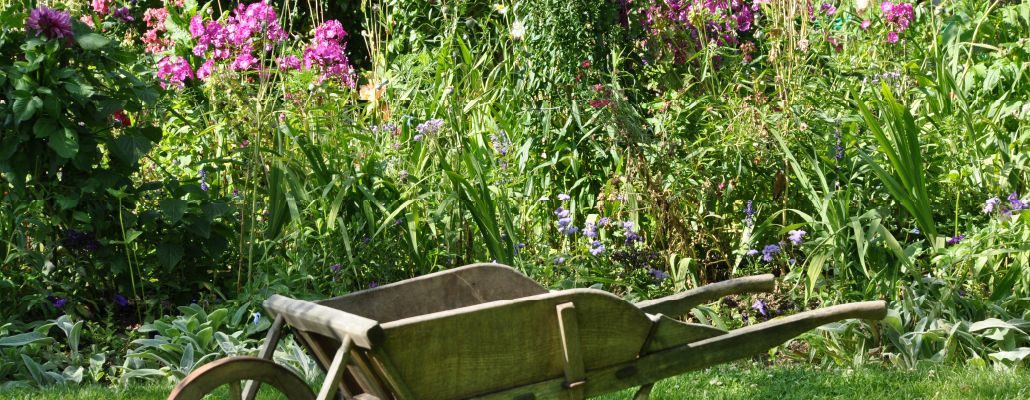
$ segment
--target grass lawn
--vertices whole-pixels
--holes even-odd
[[[851,371],[818,369],[808,366],[765,368],[746,363],[740,363],[687,374],[660,382],[652,393],[651,399],[704,399],[708,400],[727,399],[846,399],[865,400],[888,399],[1030,399],[1030,371],[1004,372],[968,367],[952,367],[926,368],[914,371],[873,368],[862,368]],[[0,399],[27,400],[107,400],[164,399],[171,388],[161,385],[140,386],[122,388],[96,386],[53,388],[40,391],[19,390],[0,393]],[[632,397],[633,390],[600,398],[605,400],[628,399]]]

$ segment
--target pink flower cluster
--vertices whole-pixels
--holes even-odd
[[[143,19],[148,29],[143,36],[143,41],[145,45],[145,52],[154,54],[162,52],[172,45],[172,40],[163,38],[161,34],[166,31],[165,25],[165,21],[168,16],[168,11],[164,8],[150,8],[144,12]]]
[[[192,18],[189,25],[189,32],[197,42],[192,51],[195,56],[207,58],[197,71],[197,79],[208,79],[218,61],[229,61],[229,68],[238,71],[256,69],[260,63],[255,53],[255,45],[264,51],[270,51],[275,44],[285,40],[288,36],[279,23],[276,10],[265,1],[249,4],[239,4],[227,21],[223,24],[215,20],[206,20],[198,14]]]
[[[167,86],[182,87],[185,81],[193,77],[195,73],[186,58],[175,56],[166,56],[159,61],[157,67],[157,76],[161,81],[160,86],[165,89]]]
[[[897,43],[899,39],[899,34],[904,32],[909,26],[914,19],[914,10],[912,4],[906,3],[893,3],[889,1],[883,1],[880,7],[888,26],[892,27],[888,33],[887,42],[891,44]]]
[[[671,53],[674,63],[683,64],[691,54],[709,43],[713,43],[723,46],[738,46],[738,33],[750,31],[754,22],[756,13],[759,9],[759,2],[748,0],[651,0],[650,6],[645,9],[643,25],[648,34],[645,45],[657,49],[663,53]],[[703,16],[702,23],[698,24],[698,15]]]
[[[316,28],[313,43],[304,50],[303,57],[304,68],[308,70],[314,69],[321,73],[320,80],[336,80],[352,88],[356,86],[354,72],[345,53],[345,44],[344,39],[348,33],[344,31],[342,24],[336,20],[329,20]],[[296,65],[290,63],[293,59],[285,59],[279,65],[284,66]]]
[[[108,14],[110,12],[109,5],[109,0],[92,0],[91,3],[92,8],[97,14],[104,15]]]

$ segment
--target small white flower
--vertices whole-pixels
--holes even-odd
[[[504,16],[507,12],[507,7],[504,5],[495,3],[493,6],[495,10],[496,11]]]
[[[520,40],[524,37],[525,33],[525,25],[520,21],[516,20],[512,25],[511,30],[511,34],[512,38],[516,40]]]
[[[857,12],[860,13],[864,12],[867,8],[869,3],[868,0],[856,0],[856,4],[855,7]]]

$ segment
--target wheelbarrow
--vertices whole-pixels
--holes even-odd
[[[653,384],[658,380],[760,353],[823,324],[850,318],[880,320],[887,314],[884,301],[852,303],[808,311],[730,331],[678,320],[693,307],[735,293],[773,291],[775,281],[771,274],[727,280],[655,300],[632,303],[604,291],[591,289],[550,291],[511,267],[495,264],[476,264],[435,273],[314,303],[275,295],[263,303],[266,310],[275,318],[257,357],[240,356],[224,358],[202,366],[183,379],[172,391],[168,400],[197,400],[226,385],[230,398],[252,400],[259,388],[274,388],[291,400],[332,399],[388,400],[501,399],[513,400],[582,399],[640,386],[633,399],[647,399]],[[308,384],[285,367],[272,362],[272,356],[287,326],[327,374],[316,394]]]

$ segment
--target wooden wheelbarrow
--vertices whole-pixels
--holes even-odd
[[[589,289],[550,291],[510,267],[494,264],[477,264],[436,273],[315,303],[274,295],[263,304],[275,319],[258,357],[228,357],[202,366],[182,380],[171,393],[168,400],[197,400],[226,384],[230,398],[252,400],[260,387],[273,387],[291,400],[347,398],[416,400],[457,399],[581,399],[639,386],[635,399],[646,399],[654,381],[760,353],[823,324],[850,318],[878,320],[886,316],[885,302],[875,301],[834,306],[776,319],[729,332],[706,325],[682,322],[676,319],[698,305],[734,293],[773,291],[773,275],[752,276],[717,283],[659,299],[633,304],[604,291]],[[327,373],[317,395],[300,377],[270,360],[286,325]]]

